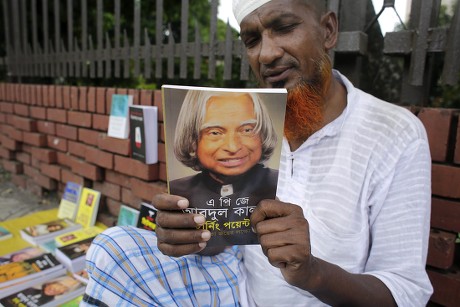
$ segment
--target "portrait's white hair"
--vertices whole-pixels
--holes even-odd
[[[241,21],[249,14],[264,4],[271,1],[272,0],[233,0],[233,12],[238,24],[241,24]]]

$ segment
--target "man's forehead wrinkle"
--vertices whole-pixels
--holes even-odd
[[[301,21],[301,17],[298,16],[295,12],[271,10],[267,13],[262,13],[257,10],[245,17],[249,19],[242,23],[241,32],[241,36],[252,34],[260,32],[261,29],[266,28],[270,28],[278,22],[286,18],[296,19]],[[253,18],[253,20],[250,19]]]

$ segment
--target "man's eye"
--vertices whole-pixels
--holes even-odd
[[[255,128],[256,127],[250,126],[245,126],[241,128],[240,132],[244,135],[249,136],[254,134]]]
[[[281,33],[288,33],[295,29],[296,25],[297,24],[286,24],[284,25],[280,25],[274,28],[275,31]]]
[[[248,38],[243,41],[246,48],[248,48],[255,47],[257,44],[259,40],[257,39],[259,38]]]

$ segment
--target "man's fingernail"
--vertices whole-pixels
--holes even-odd
[[[251,227],[251,229],[253,233],[257,233],[254,227]]]
[[[206,242],[201,242],[198,244],[200,248],[205,248],[207,244]]]
[[[208,231],[204,231],[203,233],[202,231],[201,237],[202,239],[208,241],[211,237],[211,233]]]
[[[188,207],[188,201],[184,199],[182,199],[178,201],[177,204],[179,208],[184,209]]]
[[[200,215],[195,215],[194,218],[195,223],[201,225],[205,223],[205,221],[206,221],[204,216]]]

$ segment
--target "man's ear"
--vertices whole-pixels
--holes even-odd
[[[328,51],[333,48],[334,48],[337,42],[339,32],[338,31],[338,22],[337,17],[335,13],[331,11],[330,11],[326,13],[321,17],[321,25],[323,26],[324,32],[324,47],[326,51]]]

